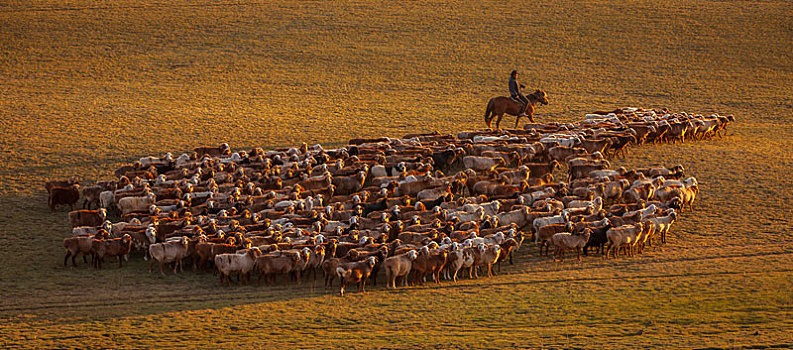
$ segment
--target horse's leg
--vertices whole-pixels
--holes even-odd
[[[503,113],[497,115],[496,124],[496,129],[500,130],[500,123],[503,117]]]
[[[514,115],[517,117],[515,125],[516,130],[518,128],[519,122],[521,117],[525,117],[527,113],[527,109],[528,109],[530,105],[529,101],[519,103],[515,106],[516,112]]]
[[[534,122],[533,115],[535,110],[533,105],[529,104],[527,104],[526,109],[527,110],[526,113],[529,119],[533,124]]]

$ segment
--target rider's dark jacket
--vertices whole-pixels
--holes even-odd
[[[521,86],[517,81],[515,77],[510,76],[509,81],[509,89],[511,97],[517,97],[522,95],[520,90]]]

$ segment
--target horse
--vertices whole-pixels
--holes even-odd
[[[484,117],[488,128],[491,128],[491,123],[495,116],[496,118],[496,129],[500,129],[500,124],[504,113],[511,115],[517,116],[515,128],[518,128],[521,111],[522,102],[517,102],[508,97],[500,96],[489,100]],[[534,122],[533,116],[536,103],[541,103],[548,106],[548,101],[546,93],[540,89],[538,89],[533,93],[526,96],[529,102],[523,112],[527,115],[530,121]]]

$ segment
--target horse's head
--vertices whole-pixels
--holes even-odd
[[[547,100],[547,95],[543,90],[539,89],[535,91],[534,95],[536,95],[539,102],[545,105],[548,105],[549,103],[548,98]]]

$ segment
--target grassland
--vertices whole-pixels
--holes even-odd
[[[793,5],[786,1],[587,1],[543,1],[521,5],[505,2],[331,2],[257,1],[216,2],[123,0],[119,1],[11,1],[0,4],[0,313],[0,347],[140,347],[467,348],[545,347],[550,348],[713,348],[793,346],[793,218],[793,132],[789,125],[793,118]],[[142,156],[228,142],[235,148],[342,142],[348,138],[434,130],[452,132],[480,127],[485,100],[505,93],[507,72],[519,68],[523,83],[547,90],[552,103],[537,110],[540,121],[575,120],[588,110],[633,105],[733,114],[740,120],[729,136],[709,142],[637,147],[620,165],[682,164],[702,182],[697,212],[684,214],[668,244],[635,258],[556,264],[538,258],[534,248],[523,248],[515,265],[493,278],[390,291],[377,287],[365,295],[350,294],[342,299],[310,286],[220,288],[213,275],[192,273],[164,278],[147,275],[144,262],[136,257],[125,269],[62,268],[60,240],[68,234],[66,213],[49,213],[42,185],[44,179],[78,175],[87,181],[108,178],[114,165]]]

